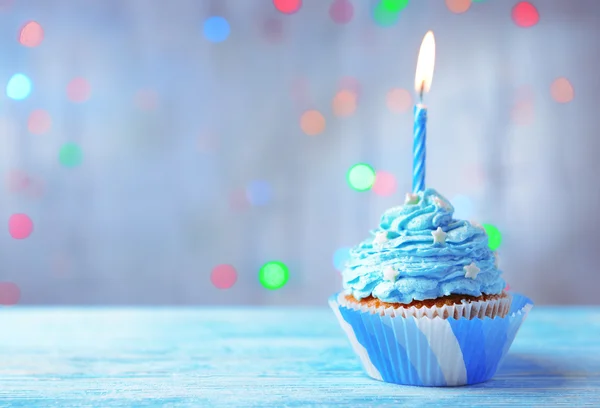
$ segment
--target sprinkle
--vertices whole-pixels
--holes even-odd
[[[433,200],[435,204],[436,205],[441,208],[447,210],[448,208],[448,206],[446,202],[439,197],[434,197]]]
[[[480,271],[480,268],[477,267],[473,261],[472,263],[466,266],[464,266],[465,272],[466,270],[465,277],[468,278],[475,279]]]
[[[380,247],[388,240],[387,237],[387,231],[378,231],[380,232],[376,232],[375,237],[373,240],[373,246],[377,246]]]
[[[442,227],[438,227],[435,231],[431,231],[431,233],[434,239],[433,244],[439,243],[441,244],[445,244],[447,233],[444,232],[441,228]]]
[[[383,279],[389,281],[394,282],[396,281],[399,274],[392,266],[388,266],[384,269],[383,274]]]
[[[405,197],[405,205],[412,205],[417,204],[419,200],[419,196],[417,194],[407,193]]]

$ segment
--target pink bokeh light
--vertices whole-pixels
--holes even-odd
[[[50,114],[46,111],[42,109],[38,109],[31,112],[28,121],[28,129],[31,134],[41,135],[47,132],[51,129],[52,121]]]
[[[7,306],[15,305],[20,301],[21,292],[19,288],[15,283],[9,282],[0,282],[0,305]]]
[[[214,267],[211,273],[210,279],[212,283],[216,288],[221,289],[229,289],[236,283],[237,279],[237,273],[235,269],[232,265],[226,264],[221,264]]]
[[[391,173],[383,171],[377,171],[374,183],[372,189],[375,194],[382,196],[389,196],[393,195],[396,191],[397,187],[397,182],[395,176]]]
[[[34,47],[39,46],[42,42],[44,37],[44,33],[43,29],[40,24],[34,21],[30,21],[24,25],[21,29],[19,33],[19,41],[23,46],[30,47]]]
[[[91,86],[88,81],[84,78],[80,77],[75,77],[77,78],[72,79],[67,86],[67,96],[70,101],[77,103],[81,103],[86,101],[90,98],[91,94]]]
[[[283,38],[283,33],[284,33],[282,20],[274,18],[268,18],[262,23],[261,32],[265,39],[273,43],[281,41]]]
[[[15,239],[25,239],[29,237],[33,231],[33,223],[29,216],[25,214],[13,214],[9,219],[8,227],[10,235]]]
[[[349,23],[352,19],[354,14],[354,9],[352,3],[348,0],[335,0],[331,5],[329,11],[330,18],[337,24],[345,24]]]

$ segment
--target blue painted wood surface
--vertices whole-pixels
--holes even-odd
[[[600,406],[600,308],[553,308],[535,307],[523,326],[502,368],[492,381],[475,386],[454,388],[425,388],[398,386],[374,381],[364,375],[331,311],[327,309],[289,309],[129,308],[0,308],[0,407],[142,407],[335,406],[371,407],[376,406],[534,406]]]

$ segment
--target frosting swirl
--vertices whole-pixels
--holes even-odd
[[[342,274],[344,287],[358,300],[371,295],[387,303],[409,303],[414,300],[432,299],[453,294],[480,296],[484,294],[500,294],[505,286],[500,270],[495,266],[495,254],[489,249],[487,236],[483,228],[464,220],[453,220],[454,209],[448,200],[432,189],[428,189],[414,196],[416,203],[388,209],[381,217],[379,229],[372,232],[372,236],[351,250],[349,259]]]

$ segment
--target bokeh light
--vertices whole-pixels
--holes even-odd
[[[574,90],[572,85],[568,79],[563,77],[555,79],[552,83],[550,89],[552,98],[557,102],[562,103],[567,103],[572,101],[574,97]]]
[[[451,201],[454,208],[454,219],[466,220],[471,218],[473,211],[473,203],[470,198],[464,195],[455,195]]]
[[[281,20],[277,18],[267,18],[263,23],[261,32],[264,38],[272,42],[276,42],[280,41],[283,37],[284,31],[283,24]]]
[[[459,14],[466,12],[470,7],[471,5],[471,0],[445,0],[446,5],[449,10],[454,13]]]
[[[28,119],[28,129],[30,133],[38,135],[42,135],[50,130],[52,123],[51,117],[49,113],[41,108],[36,110],[32,111]]]
[[[273,4],[278,11],[285,14],[292,14],[298,12],[302,5],[302,0],[273,0]]]
[[[539,14],[535,6],[528,2],[523,1],[518,3],[513,7],[511,12],[511,16],[515,24],[520,27],[526,28],[531,27],[535,25],[539,22]]]
[[[141,89],[136,92],[134,98],[134,102],[138,109],[145,111],[155,111],[158,107],[158,102],[159,98],[158,94],[155,90],[151,89]]]
[[[8,172],[6,179],[7,187],[10,192],[21,192],[26,190],[31,184],[31,180],[27,173],[23,171],[19,170],[12,170]]]
[[[534,120],[535,109],[534,100],[534,89],[529,85],[522,85],[515,91],[515,101],[511,113],[511,118],[514,123],[519,126],[527,126],[532,124]]]
[[[27,47],[34,47],[39,46],[42,42],[44,37],[44,33],[43,29],[40,24],[34,21],[31,21],[22,26],[19,33],[19,42],[23,45]]]
[[[63,166],[72,168],[80,165],[83,159],[83,154],[81,149],[76,143],[70,142],[66,142],[61,148],[59,154],[59,161]]]
[[[9,282],[0,282],[0,305],[7,306],[15,305],[19,302],[21,294],[19,287],[15,283]]]
[[[381,0],[380,3],[380,7],[389,12],[395,13],[400,11],[404,9],[408,4],[410,0]]]
[[[289,278],[289,271],[287,266],[283,263],[279,261],[271,261],[266,263],[260,268],[259,275],[259,280],[263,287],[267,289],[274,290],[282,288],[285,285]]]
[[[33,223],[29,216],[25,214],[14,214],[10,216],[8,224],[9,233],[13,239],[25,239],[29,237],[33,231]]]
[[[338,249],[334,252],[333,259],[333,264],[335,268],[336,269],[340,271],[344,269],[345,267],[346,262],[349,260],[350,256],[350,252],[351,248],[347,247],[343,247]]]
[[[80,77],[76,77],[69,82],[67,86],[67,96],[70,101],[77,103],[81,103],[86,101],[90,98],[91,94],[91,87],[88,81],[84,78]]]
[[[517,125],[522,126],[527,126],[532,124],[534,120],[534,105],[532,101],[524,100],[522,101],[517,101],[513,107],[511,114],[511,118],[513,122]]]
[[[336,23],[340,24],[344,24],[348,23],[352,20],[354,13],[354,9],[352,3],[348,0],[334,0],[330,7],[329,12],[330,18]]]
[[[408,90],[399,88],[395,88],[390,90],[387,94],[386,100],[387,106],[390,111],[394,113],[403,113],[408,112],[412,104],[412,95]]]
[[[394,7],[390,7],[389,4],[393,4],[390,2],[379,1],[373,9],[373,18],[376,24],[382,27],[387,27],[392,26],[396,24],[399,18],[400,14],[400,10],[395,10]]]
[[[254,206],[262,206],[267,205],[271,201],[272,195],[272,188],[270,184],[266,181],[262,180],[254,180],[248,184],[246,191],[247,198],[249,203]]]
[[[336,116],[343,117],[351,116],[356,110],[357,106],[357,97],[355,93],[349,90],[340,90],[334,97],[332,105],[333,111]]]
[[[216,288],[221,289],[229,289],[236,283],[237,279],[237,274],[236,270],[232,265],[226,264],[221,264],[214,267],[211,272],[210,278],[212,283]]]
[[[488,237],[488,244],[489,248],[493,251],[497,249],[500,245],[502,241],[502,237],[500,232],[498,228],[491,224],[484,223],[482,226],[485,230]]]
[[[304,133],[310,136],[315,136],[321,134],[325,129],[325,124],[326,124],[324,116],[320,112],[316,110],[310,110],[303,113],[300,120],[300,127]]]
[[[30,79],[26,75],[19,73],[12,75],[7,84],[6,91],[7,96],[12,99],[17,100],[22,100],[28,97],[32,90],[32,84]]]
[[[212,16],[205,20],[203,27],[203,31],[204,35],[207,40],[212,42],[217,43],[225,41],[228,37],[230,33],[230,27],[228,21],[224,17],[218,16]]]
[[[372,187],[372,191],[376,194],[382,196],[390,196],[394,194],[397,188],[397,184],[396,177],[391,173],[383,171],[377,171],[375,177],[374,183]]]
[[[376,175],[375,171],[370,165],[363,163],[359,163],[352,166],[349,170],[347,174],[347,181],[351,188],[357,191],[366,191],[370,189],[373,185],[375,181]]]

